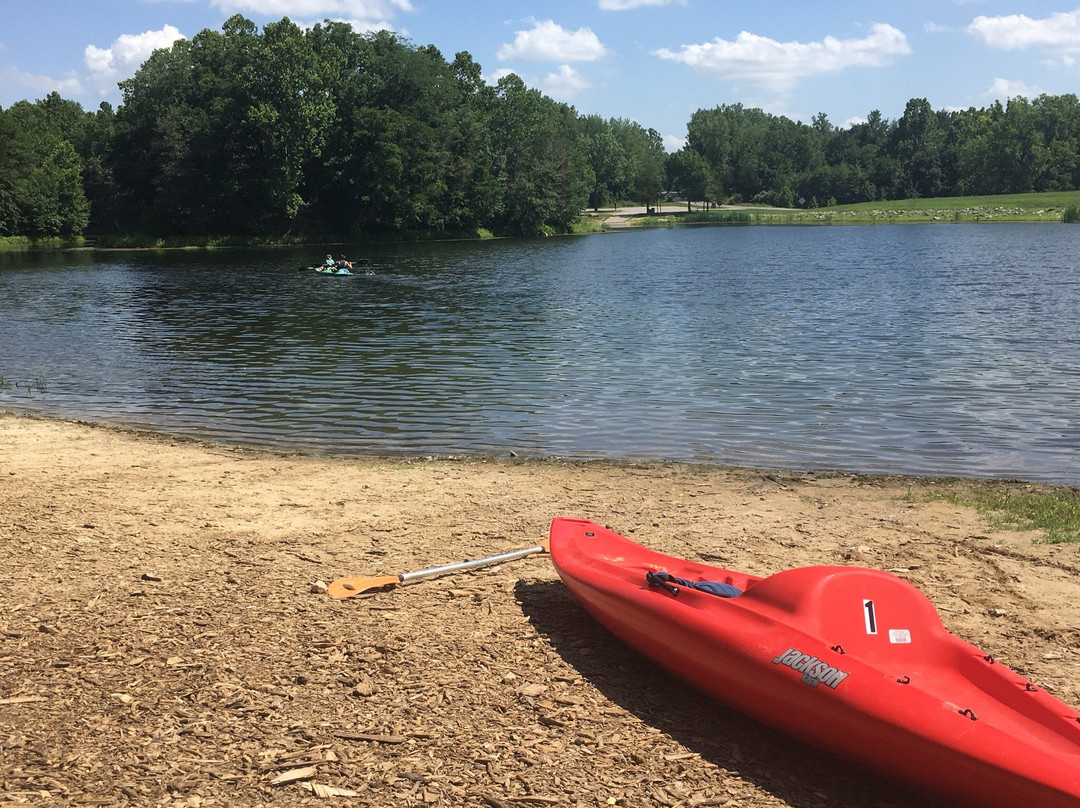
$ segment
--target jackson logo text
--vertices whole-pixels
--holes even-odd
[[[806,654],[796,649],[790,648],[772,660],[774,664],[787,666],[803,675],[802,681],[806,684],[816,688],[820,683],[834,689],[850,674],[834,667],[814,656]]]

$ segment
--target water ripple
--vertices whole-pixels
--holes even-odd
[[[296,272],[309,256],[299,252],[26,254],[0,257],[0,373],[8,380],[46,379],[46,389],[0,388],[0,407],[129,422],[213,439],[344,453],[518,453],[580,457],[657,458],[861,471],[1010,477],[1080,484],[1080,431],[1074,402],[1080,382],[1080,228],[1047,225],[838,228],[733,228],[638,232],[585,238],[395,246],[371,249],[365,273],[343,279]]]

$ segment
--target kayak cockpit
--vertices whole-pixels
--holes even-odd
[[[786,570],[764,578],[750,586],[740,598],[740,605],[781,622],[870,662],[877,658],[895,661],[899,655],[908,660],[931,653],[936,640],[949,637],[934,606],[925,595],[909,583],[887,572],[859,567],[819,566]]]

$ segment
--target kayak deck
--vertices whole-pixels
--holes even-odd
[[[912,585],[884,571],[851,567],[805,567],[758,577],[656,553],[589,521],[556,518],[551,527],[550,550],[556,570],[588,612],[625,641],[707,694],[775,728],[961,804],[986,806],[1027,805],[1060,808],[1080,805],[1080,716],[1076,711],[945,629],[932,603]],[[645,574],[659,569],[692,581],[718,581],[743,590],[737,597],[721,597],[686,587],[674,594],[666,587],[649,585]]]

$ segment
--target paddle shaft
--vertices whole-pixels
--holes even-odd
[[[398,576],[401,583],[406,583],[412,581],[454,572],[463,571],[479,567],[518,559],[533,554],[545,552],[545,548],[541,544],[533,547],[512,551],[480,559],[470,560],[439,566],[417,571],[403,573]]]
[[[367,577],[361,576],[339,579],[331,583],[328,588],[328,594],[337,598],[349,598],[367,591],[451,573],[514,560],[533,554],[547,552],[547,543],[536,546],[507,552],[479,559],[464,561],[391,576]]]

